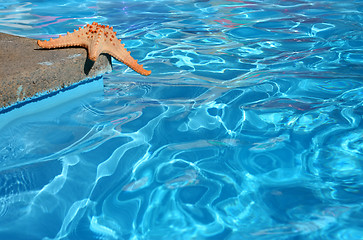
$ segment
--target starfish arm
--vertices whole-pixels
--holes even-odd
[[[143,68],[143,65],[138,64],[137,60],[136,60],[131,56],[129,51],[124,47],[124,44],[120,44],[120,40],[115,39],[114,43],[109,45],[106,45],[103,50],[104,52],[109,54],[119,61],[123,62],[126,65],[138,73],[146,76],[151,74],[151,71],[147,70]]]
[[[60,35],[59,38],[53,39],[51,38],[49,41],[45,40],[44,41],[38,40],[37,43],[41,48],[46,48],[48,49],[66,47],[75,46],[86,47],[87,45],[87,41],[85,36],[84,38],[84,33],[83,29],[78,29],[80,30],[74,31],[76,32],[70,33],[68,31],[67,35]]]

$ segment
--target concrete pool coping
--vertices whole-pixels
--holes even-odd
[[[90,79],[108,72],[112,71],[111,57],[108,55],[101,54],[95,63],[91,61],[87,58],[87,50],[83,48],[67,48],[47,50],[37,46],[37,40],[8,34],[0,32],[0,110],[7,108],[25,100],[38,97],[46,93],[49,93],[80,82],[86,79]]]

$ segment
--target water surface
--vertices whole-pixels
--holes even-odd
[[[0,239],[293,239],[363,239],[362,185],[363,131],[363,49],[363,2],[354,0],[296,1],[271,0],[261,1],[220,0],[178,1],[67,1],[61,3],[52,1],[4,2],[0,3],[0,31],[38,39],[48,39],[94,21],[112,26],[135,58],[153,73],[148,77],[140,76],[115,60],[113,72],[103,76],[104,86],[102,93],[91,93],[75,101],[64,102],[58,107],[22,117],[0,127]]]

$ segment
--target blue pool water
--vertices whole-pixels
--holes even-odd
[[[0,239],[214,239],[363,239],[363,2],[359,0],[275,0],[115,1],[0,1],[0,31],[38,39],[47,39],[94,21],[112,26],[131,52],[152,74],[148,77],[140,76],[115,60],[113,73],[103,75],[103,87],[58,105],[0,123]]]

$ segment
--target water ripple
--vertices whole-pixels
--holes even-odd
[[[16,119],[1,130],[0,153],[0,238],[8,239],[35,239],[301,239],[361,239],[361,227],[363,127],[362,46],[362,4],[356,1],[291,1],[269,0],[265,1],[215,0],[171,1],[69,1],[62,4],[39,2],[0,4],[0,27],[2,31],[36,38],[48,38],[94,21],[113,26],[134,57],[153,72],[148,78],[141,77],[119,62],[113,62],[113,72],[104,76],[103,94],[94,94],[52,110]]]

